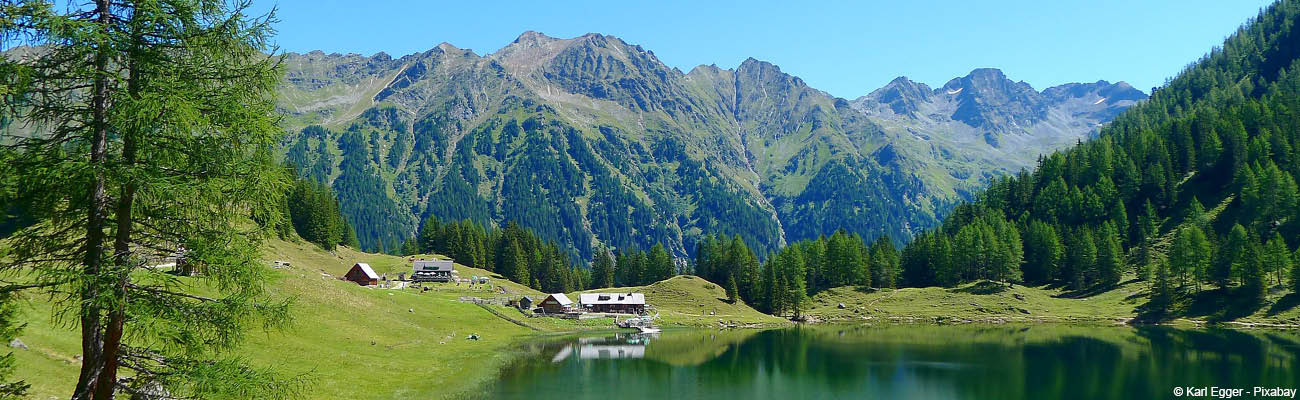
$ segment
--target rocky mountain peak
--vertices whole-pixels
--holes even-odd
[[[931,90],[927,85],[912,81],[904,76],[900,76],[884,86],[859,99],[859,101],[888,107],[894,114],[901,115],[915,116],[919,111],[920,104],[931,101],[932,94]]]
[[[1001,70],[993,68],[977,68],[966,76],[952,79],[940,89],[935,91],[936,95],[952,96],[958,105],[950,118],[965,123],[973,127],[997,132],[1020,131],[1045,117],[1047,106],[1042,95],[1025,82],[1014,82],[1007,78]]]

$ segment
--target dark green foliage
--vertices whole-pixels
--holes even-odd
[[[1121,246],[1118,232],[1113,224],[1109,221],[1104,223],[1097,232],[1096,239],[1097,256],[1092,281],[1099,285],[1106,286],[1112,286],[1120,282],[1121,274],[1125,269],[1125,264],[1123,250]]]
[[[734,274],[727,277],[727,282],[725,288],[726,294],[728,298],[728,302],[735,303],[738,297],[738,288]]]
[[[543,241],[537,234],[512,222],[499,230],[486,228],[468,219],[445,224],[432,215],[425,220],[413,242],[418,253],[436,253],[448,256],[460,264],[489,270],[500,274],[507,279],[549,293],[563,293],[586,289],[588,285],[601,284],[608,288],[611,271],[594,276],[579,265],[573,264],[567,252],[554,242]],[[604,262],[599,254],[596,261],[598,268],[608,268],[612,262],[608,260],[608,255],[604,254]]]
[[[1066,262],[1060,278],[1075,290],[1083,290],[1087,284],[1086,278],[1089,271],[1094,268],[1097,254],[1096,243],[1091,230],[1085,227],[1071,233],[1065,247],[1066,253]]]
[[[1101,130],[1098,139],[1040,158],[1036,171],[995,181],[973,204],[957,206],[934,235],[951,239],[954,270],[946,280],[944,254],[937,254],[941,240],[923,235],[904,249],[903,266],[909,284],[945,283],[990,277],[976,272],[990,269],[999,244],[1012,238],[994,233],[1000,220],[1025,234],[1023,275],[1027,282],[1061,282],[1079,291],[1094,285],[1109,286],[1121,280],[1130,261],[1139,279],[1145,279],[1154,266],[1174,291],[1207,282],[1222,288],[1242,286],[1234,292],[1259,301],[1268,281],[1282,282],[1288,263],[1279,261],[1300,243],[1300,211],[1296,178],[1300,173],[1300,60],[1300,1],[1278,1],[1195,64],[1188,67],[1144,103],[1130,108]],[[1053,248],[1048,227],[1063,238],[1064,256],[1059,269],[1051,271]],[[932,265],[932,271],[921,271],[922,265]],[[1170,265],[1159,265],[1167,257]]]
[[[1240,225],[1234,225],[1217,253],[1217,257],[1210,275],[1210,281],[1221,288],[1227,288],[1233,279],[1241,276],[1242,261],[1250,245],[1248,236],[1245,229]]]
[[[1275,285],[1284,285],[1286,274],[1290,273],[1294,266],[1285,242],[1283,238],[1279,234],[1275,234],[1263,247],[1261,256],[1265,273],[1269,275],[1266,280],[1272,280]]]
[[[1213,258],[1211,245],[1201,228],[1194,224],[1182,226],[1177,234],[1169,254],[1169,263],[1172,274],[1179,287],[1184,287],[1194,281],[1199,289],[1199,283],[1205,280],[1208,276],[1210,263]]]
[[[872,275],[872,282],[875,282],[877,287],[886,288],[893,288],[897,286],[897,281],[899,270],[899,258],[898,251],[887,236],[882,236],[873,242],[869,249],[869,257],[870,265],[869,269]]]
[[[355,231],[343,218],[340,212],[337,198],[329,187],[317,182],[304,179],[297,179],[286,199],[287,208],[291,224],[299,237],[332,251],[339,244],[347,245],[355,241]]]
[[[1300,293],[1300,249],[1297,249],[1295,253],[1291,256],[1293,260],[1291,274],[1291,288],[1293,293]]]
[[[18,203],[36,223],[7,237],[1,271],[6,277],[19,277],[50,304],[62,325],[80,330],[80,373],[67,392],[75,399],[104,399],[145,388],[177,398],[297,398],[295,381],[282,380],[267,370],[246,365],[236,354],[248,327],[277,328],[288,322],[288,302],[266,297],[270,268],[261,260],[263,240],[285,232],[283,209],[288,183],[272,152],[283,135],[275,109],[274,91],[284,78],[271,41],[273,13],[250,19],[248,1],[170,0],[165,1],[98,1],[66,5],[51,1],[0,1],[0,47],[9,47],[12,38],[39,50],[22,57],[0,57],[0,76],[4,119],[20,120],[37,129],[21,134],[1,129],[0,211]],[[145,268],[151,261],[184,252],[184,265],[199,276],[178,276],[163,268]],[[11,87],[15,76],[27,82]]]
[[[1252,236],[1248,238],[1240,255],[1233,264],[1233,268],[1239,276],[1240,282],[1240,298],[1251,300],[1251,304],[1261,304],[1267,292],[1265,281],[1264,252],[1257,238]]]
[[[597,289],[613,287],[615,280],[615,262],[613,258],[607,250],[599,250],[596,255],[591,272],[592,280],[592,284],[589,288]]]
[[[1152,293],[1147,306],[1149,311],[1157,315],[1162,316],[1169,312],[1174,300],[1174,289],[1170,269],[1167,263],[1162,260],[1157,262],[1154,268],[1154,284],[1152,288]]]
[[[1025,260],[1023,271],[1023,279],[1028,284],[1039,284],[1046,283],[1058,276],[1064,256],[1064,246],[1060,237],[1054,227],[1044,222],[1036,220],[1029,224],[1024,240]]]

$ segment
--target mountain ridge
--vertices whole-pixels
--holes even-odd
[[[444,43],[424,52],[394,58],[383,52],[369,57],[316,52],[287,54],[281,105],[289,135],[283,146],[287,161],[308,176],[334,185],[352,225],[392,225],[359,234],[365,249],[404,242],[424,218],[471,219],[493,226],[512,219],[573,250],[571,255],[585,259],[603,247],[647,247],[661,241],[680,257],[690,253],[703,232],[739,233],[751,247],[768,252],[788,242],[843,228],[870,237],[889,235],[901,241],[935,222],[953,203],[966,199],[993,177],[1013,172],[1033,161],[1010,153],[1047,153],[1087,136],[1102,121],[1104,107],[1082,107],[1094,97],[1094,88],[1053,91],[1054,97],[1079,99],[1063,110],[1045,107],[1044,95],[1025,84],[1003,84],[1000,70],[972,71],[971,96],[964,103],[949,98],[944,87],[933,89],[902,78],[890,83],[913,83],[883,103],[839,98],[813,87],[774,64],[750,58],[731,69],[702,64],[685,73],[662,63],[651,51],[609,35],[593,33],[564,40],[529,30],[498,51],[482,55]],[[968,103],[958,117],[932,118],[923,111],[954,109]],[[981,127],[956,125],[971,120]]]

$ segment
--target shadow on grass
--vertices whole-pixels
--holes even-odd
[[[1079,290],[1070,291],[1059,294],[1053,297],[1060,298],[1066,298],[1071,299],[1086,298],[1095,296],[1113,289],[1119,286],[1115,285],[1095,285]]]
[[[854,286],[854,290],[861,293],[868,294],[875,293],[879,291],[879,289],[875,288],[865,287],[858,285],[860,286]]]
[[[962,288],[950,289],[950,292],[957,293],[964,293],[980,295],[986,295],[1000,293],[1009,289],[1009,286],[1004,284],[990,281],[982,281],[970,286]]]
[[[1204,291],[1190,296],[1191,301],[1187,306],[1183,315],[1189,317],[1204,317],[1208,320],[1215,322],[1232,321],[1253,314],[1264,306],[1248,296],[1240,295],[1229,289],[1214,289]],[[1291,299],[1292,305],[1297,300]]]
[[[1296,293],[1291,293],[1281,298],[1268,309],[1267,314],[1269,316],[1274,316],[1282,312],[1284,312],[1293,308],[1300,304],[1300,294]]]

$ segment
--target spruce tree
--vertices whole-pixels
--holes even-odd
[[[1295,252],[1292,257],[1291,282],[1291,289],[1293,294],[1300,294],[1300,247]]]
[[[1268,241],[1263,251],[1263,266],[1267,269],[1265,270],[1275,278],[1275,282],[1278,286],[1284,284],[1284,276],[1294,268],[1290,255],[1285,242],[1280,234],[1275,234],[1273,238]]]
[[[1197,225],[1191,224],[1180,227],[1170,250],[1169,261],[1171,272],[1179,286],[1185,286],[1190,282],[1196,282],[1199,289],[1199,282],[1206,278],[1206,273],[1212,259],[1211,248],[1206,236]]]
[[[1157,260],[1153,267],[1155,275],[1148,307],[1152,311],[1160,315],[1164,315],[1168,313],[1173,301],[1174,296],[1171,280],[1171,275],[1169,265],[1163,260]]]
[[[1228,236],[1224,241],[1224,245],[1218,253],[1218,257],[1210,274],[1211,281],[1220,288],[1227,288],[1232,281],[1234,277],[1240,277],[1241,260],[1245,254],[1249,239],[1245,229],[1240,224],[1236,224],[1231,229]]]
[[[738,291],[736,280],[734,275],[727,276],[727,281],[725,289],[728,300],[728,302],[733,304],[737,301]]]
[[[1069,274],[1068,278],[1073,290],[1081,290],[1085,288],[1087,283],[1086,279],[1087,271],[1091,270],[1095,267],[1097,251],[1093,234],[1085,227],[1072,234],[1072,239],[1070,243],[1067,247],[1067,253],[1069,269]]]
[[[1063,253],[1063,247],[1060,237],[1052,226],[1039,220],[1035,220],[1029,224],[1025,237],[1025,261],[1022,269],[1024,282],[1031,284],[1040,284],[1056,278],[1061,265]]]
[[[592,278],[591,288],[608,288],[614,286],[614,261],[607,250],[602,249],[597,251],[591,272]]]
[[[1117,284],[1121,278],[1121,273],[1125,267],[1123,250],[1119,238],[1118,232],[1113,224],[1106,221],[1096,235],[1098,256],[1096,262],[1097,284],[1108,286]]]

